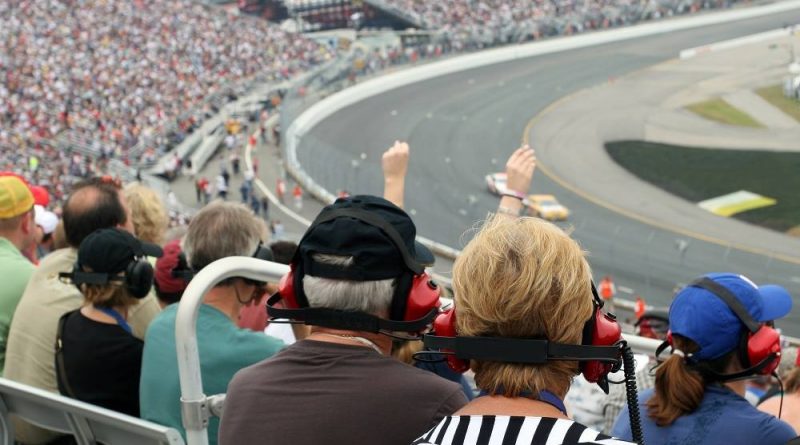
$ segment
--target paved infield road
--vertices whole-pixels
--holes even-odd
[[[465,232],[496,206],[496,198],[488,194],[482,177],[489,172],[501,171],[508,155],[519,145],[528,121],[552,102],[571,93],[677,56],[680,50],[800,22],[800,10],[792,12],[537,57],[445,76],[388,92],[352,106],[323,121],[300,144],[297,155],[309,174],[332,192],[344,188],[351,192],[381,192],[380,153],[396,139],[409,140],[412,151],[405,205],[416,220],[421,235],[460,249],[470,235]],[[651,304],[668,304],[673,288],[704,272],[726,270],[745,273],[758,282],[774,282],[789,287],[800,305],[800,271],[794,262],[711,243],[635,221],[586,200],[561,187],[540,172],[535,177],[532,190],[553,193],[574,212],[569,224],[574,227],[574,235],[590,253],[595,275],[612,274],[624,293],[639,293]],[[800,309],[782,325],[789,335],[800,335]]]

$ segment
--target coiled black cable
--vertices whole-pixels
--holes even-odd
[[[630,426],[633,440],[640,445],[645,445],[639,409],[637,386],[635,372],[635,366],[634,355],[629,345],[625,343],[622,350],[622,356],[624,368],[624,378],[626,389],[626,394],[628,406]]]

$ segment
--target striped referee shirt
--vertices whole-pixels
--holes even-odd
[[[631,442],[615,439],[571,420],[544,417],[504,416],[474,416],[450,416],[445,418],[438,424],[414,442],[413,445],[564,445],[571,444],[631,445]]]

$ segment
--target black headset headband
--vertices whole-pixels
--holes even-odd
[[[124,278],[118,276],[105,273],[95,272],[87,272],[81,271],[78,267],[72,272],[63,272],[59,273],[59,279],[68,279],[75,285],[87,284],[92,285],[104,285],[113,282],[124,282]]]
[[[292,309],[280,308],[275,306],[281,299],[280,293],[276,293],[267,300],[267,310],[270,318],[287,319],[295,321],[301,321],[309,325],[323,326],[327,328],[378,333],[383,331],[398,332],[420,332],[427,328],[438,314],[438,308],[434,308],[423,317],[416,320],[403,321],[387,320],[367,313],[346,311],[327,308],[308,308]]]
[[[197,272],[189,266],[187,257],[184,251],[180,251],[178,255],[178,263],[171,273],[172,277],[182,279],[187,282],[191,281],[191,280]],[[269,247],[263,245],[263,243],[259,241],[255,251],[251,256],[253,258],[268,261],[273,261],[274,259],[273,253]]]
[[[709,378],[719,382],[728,382],[750,378],[754,375],[759,373],[773,362],[777,354],[771,353],[757,364],[737,372],[729,374],[719,373],[708,366],[706,362],[693,360],[689,355],[685,359],[687,365]],[[660,363],[662,359],[660,359],[661,354],[668,348],[672,349],[673,345],[668,341],[664,341],[656,350],[655,356]]]
[[[750,332],[754,333],[760,329],[761,325],[758,321],[754,320],[752,316],[737,297],[724,286],[707,277],[703,277],[691,283],[691,286],[702,288],[712,293],[724,302],[735,314]]]
[[[541,339],[486,337],[446,337],[430,335],[425,335],[423,340],[426,348],[451,351],[457,358],[466,360],[470,359],[514,363],[541,364],[551,361],[598,361],[612,363],[619,363],[622,350],[620,345],[604,346],[598,346],[567,344],[556,343]]]

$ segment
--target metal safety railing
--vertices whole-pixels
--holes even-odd
[[[217,395],[210,397],[203,393],[196,329],[199,310],[205,295],[218,283],[228,278],[239,277],[266,282],[276,282],[289,271],[289,266],[246,257],[228,257],[216,261],[207,266],[192,278],[179,304],[176,321],[176,344],[181,394],[182,419],[186,433],[187,443],[191,445],[208,445],[207,429],[209,417],[220,412],[220,397]]]

